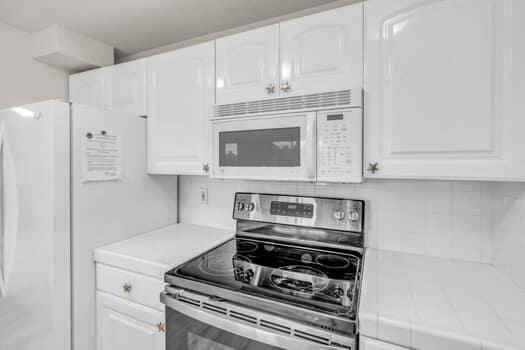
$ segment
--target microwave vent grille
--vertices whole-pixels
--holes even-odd
[[[280,112],[309,109],[318,109],[332,107],[344,107],[342,106],[360,107],[361,101],[360,96],[356,96],[356,90],[341,90],[343,91],[330,92],[306,95],[287,97],[272,99],[221,105],[214,106],[214,117],[216,118],[265,113]]]

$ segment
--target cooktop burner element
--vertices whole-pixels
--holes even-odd
[[[249,253],[254,251],[258,248],[258,244],[254,242],[246,241],[240,241],[239,243],[238,241],[236,247],[237,253]]]
[[[301,296],[311,297],[316,293],[323,291],[329,285],[329,280],[323,272],[307,266],[292,265],[280,268],[273,271],[270,275],[270,284],[275,288],[281,290],[286,293],[289,293]]]
[[[195,291],[311,324],[315,326],[344,332],[355,331],[356,313],[364,247],[363,227],[364,203],[360,201],[337,199],[239,193],[235,196],[234,217],[237,221],[235,238],[166,273],[166,281],[174,287]],[[300,208],[308,208],[309,216],[302,215]]]
[[[316,262],[319,264],[324,266],[328,268],[336,268],[336,269],[349,267],[350,263],[351,263],[349,259],[337,255],[329,254],[323,254],[316,257]]]

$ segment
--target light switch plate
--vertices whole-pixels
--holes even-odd
[[[204,187],[200,187],[200,203],[203,204],[208,204],[208,188]]]

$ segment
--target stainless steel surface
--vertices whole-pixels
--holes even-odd
[[[252,309],[262,310],[292,320],[306,324],[314,325],[318,328],[322,328],[336,332],[351,335],[357,333],[357,321],[355,315],[342,315],[338,316],[312,310],[286,303],[274,301],[266,298],[250,294],[234,291],[198,281],[182,278],[170,275],[165,275],[165,282],[171,286],[166,286],[166,292],[172,293],[179,289],[193,291],[197,291],[212,298],[217,298],[232,301],[239,305],[249,305]]]
[[[355,200],[328,198],[307,197],[265,194],[245,193],[236,193],[233,218],[239,220],[245,220],[299,226],[306,227],[355,232],[363,234],[363,218],[364,202]],[[292,204],[304,204],[313,205],[313,215],[310,217],[297,217],[271,214],[271,202],[284,202]],[[334,217],[335,213],[340,211],[344,212],[346,216],[350,216],[351,220],[341,220]],[[254,210],[250,211],[244,209],[250,204],[254,206]]]
[[[353,337],[322,330],[250,308],[243,307],[203,295],[184,290],[167,287],[166,292],[161,295],[161,300],[166,306],[208,325],[232,333],[236,335],[269,345],[290,350],[345,350],[355,349],[356,341]]]
[[[258,256],[265,256],[263,252],[248,259],[234,252],[232,272],[240,286],[219,280],[207,280],[198,274],[177,273],[178,268],[165,275],[165,281],[169,284],[161,298],[166,305],[188,317],[197,319],[213,328],[217,328],[273,346],[288,349],[356,349],[357,314],[364,248],[364,202],[359,200],[250,193],[236,193],[233,208],[233,217],[236,221],[236,240],[262,242],[272,248],[279,245],[286,256],[301,254],[315,257],[315,266],[296,264],[269,266]],[[351,276],[330,274],[323,264],[326,256],[333,264],[334,254],[347,263],[341,267],[356,266]],[[283,334],[281,329],[266,329],[263,320],[288,330],[289,334]],[[314,295],[324,297],[323,302],[313,299]],[[309,249],[312,255],[302,253],[301,249]],[[255,320],[246,325],[246,319]]]

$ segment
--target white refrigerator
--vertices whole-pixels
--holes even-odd
[[[134,115],[120,115],[59,101],[47,101],[40,103],[7,109],[0,112],[0,350],[94,350],[96,346],[95,323],[95,272],[93,258],[93,248],[177,222],[177,180],[175,176],[151,176],[146,174],[146,121]],[[105,143],[89,143],[93,135],[105,135],[116,140],[111,147],[111,159],[105,159]]]

